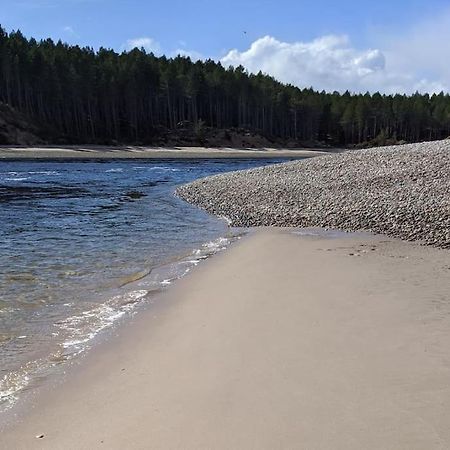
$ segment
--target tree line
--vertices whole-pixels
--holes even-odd
[[[193,62],[187,57],[179,56],[174,58],[158,57],[141,49],[118,53],[110,49],[101,48],[97,51],[49,39],[38,41],[24,37],[20,31],[8,33],[0,27],[0,100],[73,143],[151,143],[167,130],[175,130],[187,123],[219,129],[239,128],[260,134],[270,139],[297,142],[320,142],[331,145],[383,144],[390,141],[416,141],[446,138],[450,135],[450,96],[446,94],[385,95],[378,93],[371,94],[329,93],[283,84],[262,73],[250,74],[242,67],[224,67],[218,62],[211,60]]]

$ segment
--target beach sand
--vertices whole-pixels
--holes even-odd
[[[120,146],[113,147],[109,146],[90,146],[39,147],[22,147],[0,146],[0,159],[114,159],[167,159],[222,158],[281,158],[290,157],[294,158],[318,156],[327,152],[311,149],[276,149],[272,148],[254,149],[219,148],[191,147],[173,147],[169,148],[155,147]]]
[[[295,235],[291,231],[260,229],[209,260],[165,292],[146,310],[118,330],[119,335],[97,346],[63,383],[39,396],[26,414],[0,435],[1,449],[299,449],[450,449],[450,253],[446,250],[420,246],[380,236],[349,236],[335,239]]]

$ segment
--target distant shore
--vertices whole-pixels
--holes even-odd
[[[210,158],[301,158],[318,156],[329,153],[321,149],[285,149],[267,148],[255,149],[189,147],[154,147],[120,146],[115,147],[107,146],[89,146],[56,146],[26,147],[0,146],[0,160],[9,159],[185,159]],[[340,151],[333,148],[333,152]]]
[[[196,268],[192,273],[173,286],[151,306],[118,331],[119,335],[93,349],[62,385],[52,388],[32,401],[15,425],[0,433],[0,447],[18,449],[124,449],[251,449],[295,448],[328,449],[437,449],[450,447],[450,368],[447,362],[450,339],[449,276],[449,252],[380,236],[358,235],[331,238],[308,233],[262,229]]]

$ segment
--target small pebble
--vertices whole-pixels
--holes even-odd
[[[247,170],[227,173],[204,178],[179,187],[175,192],[177,196],[211,213],[228,219],[232,226],[241,227],[266,226],[291,227],[318,227],[351,231],[367,231],[443,248],[450,248],[450,140],[438,141],[333,153],[323,156]]]

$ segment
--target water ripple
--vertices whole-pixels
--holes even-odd
[[[175,187],[196,178],[218,173],[263,165],[273,161],[214,160],[184,161],[142,161],[137,167],[135,161],[78,161],[62,162],[22,161],[0,162],[0,303],[0,410],[12,406],[20,394],[32,389],[67,361],[89,348],[95,336],[135,310],[138,305],[151,300],[152,295],[189,271],[203,259],[227,245],[227,224],[185,203],[172,195]]]

